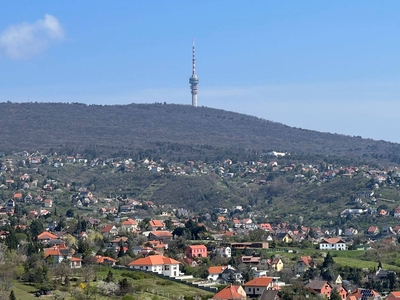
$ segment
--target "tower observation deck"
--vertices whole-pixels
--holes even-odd
[[[193,39],[192,50],[192,74],[190,78],[189,79],[190,86],[192,98],[192,106],[198,107],[197,106],[197,101],[198,87],[199,79],[196,74],[196,68],[195,49],[195,43]]]

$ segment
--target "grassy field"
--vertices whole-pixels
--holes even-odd
[[[341,266],[347,266],[361,268],[367,268],[371,270],[378,267],[378,262],[374,260],[366,260],[362,257],[370,250],[348,250],[344,251],[332,251],[330,252],[334,259],[337,264]],[[310,256],[314,258],[317,263],[322,263],[323,257],[327,252],[315,249],[311,249],[289,248],[285,248],[291,250],[292,250],[292,253],[288,252],[279,252],[281,251],[271,252],[270,251],[266,252],[267,257],[268,256],[276,255],[284,257],[292,261],[296,260],[302,256]],[[383,263],[382,265],[384,269],[391,270],[398,272],[400,271],[400,267],[391,264]]]
[[[14,292],[17,299],[19,300],[21,299],[22,300],[37,299],[34,294],[34,293],[37,289],[33,286],[27,285],[23,283],[15,281],[13,287]]]
[[[213,297],[213,293],[180,283],[161,278],[155,275],[136,271],[112,269],[113,277],[113,281],[116,282],[125,278],[131,283],[134,289],[134,293],[130,294],[136,299],[141,300],[146,300],[157,299],[161,300],[168,299],[176,299],[182,296],[194,296],[196,295]],[[36,287],[16,281],[14,284],[14,291],[16,298],[22,300],[37,299],[34,294],[37,290]],[[52,300],[56,295],[58,299],[73,300],[73,298],[70,293],[57,290],[52,292],[52,296],[41,296]],[[90,283],[90,286],[95,287],[100,280],[104,280],[107,276],[109,270],[105,268],[95,273],[96,274],[98,281]],[[77,278],[77,281],[70,281],[71,289],[76,288],[80,282],[80,278]],[[100,300],[110,299],[110,297],[97,294],[95,299]],[[124,276],[128,274],[129,276]]]

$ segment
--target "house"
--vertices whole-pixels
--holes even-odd
[[[281,232],[276,235],[276,240],[282,242],[288,243],[292,242],[292,239],[289,234],[285,232]]]
[[[329,283],[329,282],[321,280],[312,280],[306,284],[306,287],[310,289],[323,296],[325,296],[329,299],[333,288]]]
[[[149,222],[149,229],[153,231],[158,230],[164,229],[164,225],[162,221],[158,220],[152,220],[150,221]]]
[[[126,232],[133,232],[137,230],[138,226],[137,222],[134,220],[130,218],[128,218],[128,219],[122,222],[121,227],[121,231]]]
[[[345,250],[347,249],[347,245],[346,244],[342,239],[338,238],[327,238],[320,242],[319,247],[320,250]]]
[[[82,266],[82,259],[78,257],[73,257],[72,255],[74,254],[75,250],[67,248],[64,243],[60,244],[61,245],[50,247],[52,248],[47,248],[43,250],[45,259],[50,262],[50,260],[53,265],[57,265],[63,261],[67,261],[67,263],[69,263],[70,268],[81,268]]]
[[[209,276],[208,274],[207,280],[211,281],[215,281],[219,278],[222,273],[227,267],[228,266],[212,266],[214,267],[209,267],[208,270]]]
[[[160,255],[149,255],[149,256],[142,258],[137,259],[129,264],[127,265],[131,268],[152,272],[164,275],[164,276],[175,277],[179,276],[179,261]]]
[[[314,263],[312,257],[310,256],[303,256],[295,263],[294,268],[295,275],[296,274],[302,275],[308,270],[314,267]]]
[[[51,208],[53,203],[52,200],[53,199],[45,199],[44,202],[44,207],[49,208]]]
[[[273,232],[273,229],[270,223],[261,223],[263,224],[259,224],[259,228],[265,231],[269,232]]]
[[[116,263],[118,261],[110,257],[98,255],[97,255],[91,259],[97,264],[101,264],[103,265],[114,266]]]
[[[399,300],[400,298],[400,291],[392,291],[386,298],[386,300]]]
[[[167,231],[151,231],[149,234],[148,239],[151,240],[158,240],[163,242],[166,243],[171,240],[172,240],[173,236],[172,236],[171,232]]]
[[[251,219],[247,218],[248,219],[243,219],[242,222],[243,227],[248,229],[252,228],[256,227],[255,226],[252,221]]]
[[[347,297],[348,293],[347,289],[340,284],[338,285],[333,285],[333,288],[336,289],[336,290],[339,294],[341,298],[341,299],[345,300]]]
[[[281,299],[278,294],[280,292],[277,290],[265,290],[262,295],[261,294],[260,300],[279,300]]]
[[[45,231],[38,235],[37,239],[43,244],[48,244],[50,240],[53,240],[58,238],[57,236],[47,231]]]
[[[214,295],[212,299],[217,300],[246,300],[247,296],[246,293],[243,288],[239,285],[229,285]]]
[[[400,218],[400,207],[397,207],[394,212],[394,217],[396,218]]]
[[[283,268],[283,263],[281,259],[279,258],[274,259],[271,263],[271,269],[275,271],[280,272]]]
[[[191,245],[187,247],[185,253],[186,251],[186,255],[188,258],[207,257],[207,250],[206,246],[202,245]]]
[[[260,277],[252,280],[248,282],[243,285],[246,293],[250,298],[254,298],[259,297],[262,295],[265,290],[271,290],[273,286],[273,278],[271,277]]]
[[[22,193],[15,193],[13,197],[14,200],[17,201],[22,201],[23,197]]]
[[[116,236],[118,233],[119,232],[115,225],[108,225],[104,226],[101,230],[101,232],[104,236],[108,236],[108,237],[112,236]]]
[[[81,268],[82,266],[82,259],[78,257],[71,257],[69,260],[70,268],[76,269],[74,268]]]
[[[241,272],[230,266],[229,266],[223,270],[220,276],[221,280],[225,283],[243,282],[243,276]]]
[[[215,249],[215,253],[222,257],[231,258],[231,248],[229,247],[223,247]]]
[[[247,256],[242,256],[241,258],[241,262],[245,264],[259,265],[258,264],[260,263],[261,259],[261,257]]]
[[[367,234],[370,235],[374,236],[378,234],[379,234],[379,230],[378,226],[370,226],[367,231]]]
[[[356,289],[350,293],[349,293],[347,298],[353,300],[379,300],[383,299],[380,295],[380,294],[375,291],[371,289],[368,289],[358,288]]]

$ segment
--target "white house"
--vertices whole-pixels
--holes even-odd
[[[319,249],[322,250],[347,250],[347,246],[345,242],[342,239],[338,238],[325,238],[319,245]]]
[[[175,277],[179,276],[179,261],[160,255],[150,255],[144,258],[140,258],[127,265],[132,268],[156,273],[171,277]]]
[[[244,288],[246,293],[250,298],[259,297],[262,295],[265,290],[271,290],[273,286],[273,278],[271,277],[260,277],[252,280],[248,282],[243,285]]]

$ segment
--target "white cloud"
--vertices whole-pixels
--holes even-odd
[[[19,24],[10,26],[0,33],[0,48],[7,56],[13,59],[28,59],[43,52],[46,48],[54,42],[62,41],[64,37],[64,31],[59,22],[53,15],[45,14],[44,18],[38,20],[31,24],[31,23],[26,22]]]

